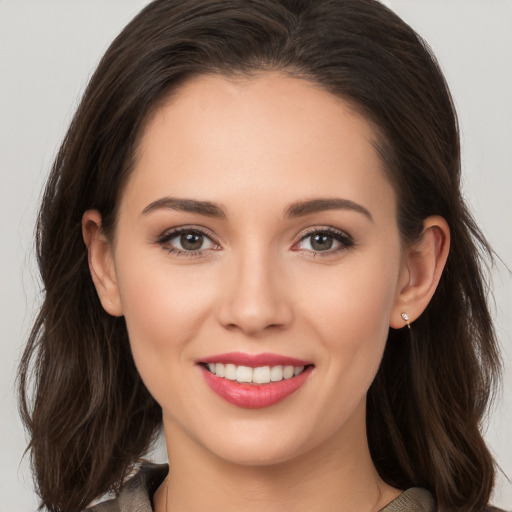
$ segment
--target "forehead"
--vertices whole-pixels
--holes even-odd
[[[134,171],[127,184],[143,201],[150,202],[157,193],[223,202],[238,198],[265,201],[272,190],[285,202],[315,196],[326,197],[334,193],[345,195],[356,201],[375,201],[382,187],[390,187],[385,177],[381,161],[374,146],[377,136],[371,125],[346,102],[311,82],[275,72],[244,78],[232,79],[217,75],[200,76],[186,83],[155,111],[146,124],[137,151]]]

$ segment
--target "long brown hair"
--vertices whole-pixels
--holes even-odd
[[[399,489],[419,485],[431,490],[442,510],[474,511],[485,509],[494,483],[494,462],[480,434],[480,427],[500,371],[499,354],[486,299],[487,292],[481,255],[490,255],[490,249],[461,198],[459,137],[456,115],[447,85],[428,46],[408,25],[376,0],[157,0],[149,4],[113,42],[93,75],[53,166],[42,201],[37,228],[37,254],[45,296],[19,368],[20,412],[31,436],[29,448],[43,506],[52,511],[76,512],[107,490],[116,489],[147,450],[161,424],[161,410],[142,383],[131,356],[124,319],[109,316],[100,305],[89,272],[81,228],[82,214],[93,207],[101,211],[105,232],[113,234],[119,197],[133,164],[134,150],[148,115],[183,82],[201,73],[248,74],[273,69],[312,81],[353,104],[379,133],[378,152],[399,200],[398,224],[405,243],[418,238],[427,215],[443,215],[451,229],[451,251],[439,287],[426,311],[414,324],[412,330],[391,330],[381,367],[368,393],[368,437],[373,460],[383,480]]]

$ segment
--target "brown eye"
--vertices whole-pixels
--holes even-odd
[[[352,247],[354,242],[351,236],[343,231],[332,228],[327,229],[313,230],[303,236],[299,242],[299,243],[294,246],[294,250],[303,250],[312,253],[322,253],[331,254]]]
[[[213,240],[206,234],[197,229],[187,228],[180,228],[166,233],[158,239],[158,244],[162,246],[166,251],[180,255],[200,255],[202,251],[211,250],[216,250],[220,249],[219,245],[213,242]]]
[[[312,235],[310,239],[310,243],[312,250],[319,251],[323,251],[331,249],[333,247],[334,241],[332,236],[327,234],[321,233],[317,233]]]
[[[182,233],[180,236],[180,243],[183,250],[190,251],[196,251],[201,249],[204,241],[204,237],[201,233],[191,232],[186,233]]]

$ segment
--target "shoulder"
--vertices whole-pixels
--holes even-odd
[[[405,491],[380,511],[381,512],[437,512],[435,501],[431,493],[425,489],[417,487],[413,487]]]
[[[87,509],[83,512],[153,512],[152,501],[153,495],[165,478],[168,472],[168,464],[160,464],[144,463],[136,474],[124,483],[119,492],[116,498],[105,501]]]
[[[380,511],[378,512],[438,512],[436,502],[432,494],[427,490],[422,488],[414,487],[405,491]],[[507,511],[494,507],[490,506],[484,512],[507,512]]]

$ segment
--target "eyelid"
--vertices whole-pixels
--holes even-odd
[[[219,250],[222,248],[214,235],[206,228],[196,225],[184,225],[166,229],[157,237],[156,244],[167,250],[168,253],[172,253],[179,256],[185,256],[189,257],[198,256],[202,256],[207,252],[214,250]],[[311,253],[312,256],[328,256],[343,251],[347,250],[356,245],[352,236],[344,230],[330,226],[312,226],[301,233],[291,247],[292,251],[300,251],[306,253]],[[213,245],[213,247],[191,251],[186,250],[173,246],[166,246],[171,239],[178,237],[180,234],[194,232],[199,233],[208,239]],[[301,248],[297,248],[298,245],[312,235],[317,233],[330,235],[340,244],[336,248],[323,251]]]
[[[292,246],[292,250],[308,252],[315,256],[325,256],[332,255],[335,253],[349,249],[356,245],[352,236],[344,230],[330,226],[315,226],[308,229],[300,234],[297,241]],[[338,248],[322,251],[317,251],[306,249],[295,249],[295,247],[312,235],[317,233],[326,234],[332,237],[341,244]]]
[[[167,241],[180,234],[186,232],[198,232],[213,240],[214,238],[213,234],[208,230],[202,226],[194,225],[184,225],[182,226],[178,226],[166,229],[157,237],[157,242]]]
[[[221,247],[215,236],[207,229],[201,226],[193,225],[184,225],[167,229],[157,237],[156,244],[163,247],[169,253],[173,253],[177,255],[190,257],[203,255],[206,252],[213,250],[219,250]],[[172,239],[178,237],[180,234],[194,232],[199,233],[209,240],[213,245],[213,247],[205,249],[200,249],[196,251],[188,251],[172,246],[166,246]]]

